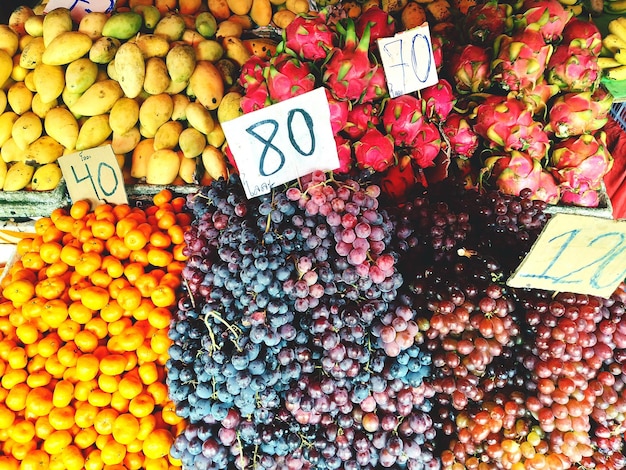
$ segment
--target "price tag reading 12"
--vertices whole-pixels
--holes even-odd
[[[93,207],[103,203],[122,204],[128,203],[123,176],[115,155],[110,145],[85,150],[60,157],[58,162],[63,174],[71,200],[75,201],[83,199],[89,200]]]
[[[222,123],[222,127],[237,165],[245,192],[249,199],[270,192],[273,187],[293,180],[317,170],[328,171],[339,167],[336,145],[330,123],[330,112],[324,88],[318,88],[312,91]]]
[[[511,287],[535,288],[556,291],[593,295],[608,298],[626,277],[626,222],[569,214],[556,214],[549,221],[527,256],[507,283]]]
[[[395,97],[422,89],[437,83],[439,79],[437,74],[428,23],[399,33],[392,37],[378,39],[378,45],[384,69],[390,96]]]

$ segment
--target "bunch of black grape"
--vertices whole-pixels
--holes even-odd
[[[352,180],[336,181],[319,172],[301,180],[301,187],[282,188],[248,201],[237,176],[215,182],[187,199],[196,218],[186,236],[188,262],[182,274],[186,291],[169,334],[173,341],[168,364],[168,385],[179,414],[189,420],[188,428],[177,438],[171,452],[188,468],[372,468],[397,465],[413,468],[439,468],[430,446],[435,430],[429,417],[431,390],[422,381],[427,374],[431,356],[415,343],[392,358],[371,334],[372,324],[391,323],[388,312],[403,312],[405,326],[395,322],[399,332],[411,323],[410,313],[395,301],[404,280],[396,268],[397,256],[389,247],[395,227],[385,212],[378,207],[379,188]],[[413,322],[410,331],[418,333]],[[381,428],[372,424],[380,419]]]

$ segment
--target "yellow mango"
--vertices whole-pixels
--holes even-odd
[[[13,57],[13,69],[11,75],[11,79],[15,82],[25,81],[26,76],[29,72],[29,70],[21,66],[20,63],[21,54],[17,54],[17,55]]]
[[[5,110],[8,103],[6,93],[4,90],[0,89],[0,114],[4,113]]]
[[[43,102],[50,102],[58,98],[62,94],[65,84],[65,75],[64,70],[61,66],[55,65],[49,65],[44,63],[40,63],[35,68],[33,74],[34,85]]]
[[[243,111],[241,110],[240,103],[242,96],[239,92],[232,91],[225,94],[217,110],[217,117],[219,122],[222,123],[236,118],[242,115]]]
[[[230,59],[236,62],[240,67],[244,65],[251,56],[251,52],[245,46],[244,42],[239,38],[230,36],[223,38],[222,42],[222,46],[225,52],[225,57]]]
[[[195,30],[205,38],[210,38],[214,36],[216,32],[217,28],[217,20],[210,11],[204,11],[195,16],[195,25],[194,23]]]
[[[181,39],[186,28],[186,24],[184,18],[179,14],[175,12],[169,12],[163,16],[156,25],[154,29],[154,34],[160,35],[166,38],[171,42],[177,41]]]
[[[0,115],[0,148],[11,138],[13,123],[18,119],[19,115],[14,112],[10,111],[6,111]]]
[[[224,83],[221,75],[218,69],[212,62],[204,61],[198,61],[194,70],[189,80],[189,86],[193,95],[202,105],[211,110],[217,109],[221,101],[224,94]]]
[[[41,136],[43,129],[43,125],[41,119],[36,114],[31,111],[28,111],[22,115],[14,122],[12,130],[12,137],[20,149],[25,150],[27,149],[29,145]]]
[[[109,117],[107,113],[87,118],[81,125],[75,148],[79,151],[100,146],[108,139],[112,131],[109,125]]]
[[[85,34],[78,31],[69,31],[60,34],[56,37],[47,45],[45,50],[42,55],[41,62],[51,65],[65,65],[84,56],[89,53],[93,43],[92,39]]]
[[[201,158],[204,169],[210,175],[213,180],[217,180],[221,177],[226,178],[228,177],[228,173],[225,156],[221,150],[211,145],[207,145],[203,151]]]
[[[83,57],[68,64],[65,70],[65,86],[73,93],[83,93],[92,85],[96,82],[99,70],[97,64],[90,60],[89,58]]]
[[[31,109],[32,100],[34,93],[28,89],[24,82],[16,82],[7,90],[7,100],[9,105],[14,112],[20,115]]]
[[[166,56],[170,49],[170,44],[166,37],[155,34],[140,34],[134,41],[135,43],[141,50],[145,59],[153,57],[166,57]]]
[[[0,150],[0,156],[4,162],[9,163],[20,161],[24,161],[25,152],[20,148],[17,145],[14,140],[11,138],[5,142]]]
[[[112,62],[121,44],[121,43],[118,39],[107,37],[101,37],[93,42],[89,52],[89,59],[96,64],[108,64]]]
[[[197,182],[198,164],[198,158],[181,158],[178,175],[186,184],[193,184]]]
[[[170,95],[164,93],[156,95],[150,95],[141,105],[139,111],[140,130],[142,130],[142,136],[149,138],[154,137],[158,128],[170,119],[173,109],[173,103]]]
[[[81,98],[82,94],[78,93],[74,93],[70,91],[66,87],[62,94],[62,101],[77,119],[83,116],[72,111],[72,106]]]
[[[206,135],[207,143],[215,147],[220,148],[225,142],[225,136],[222,128],[219,122],[215,122],[215,125],[212,131]]]
[[[190,45],[183,43],[178,43],[171,48],[166,57],[166,63],[170,77],[173,82],[188,82],[196,66],[196,60],[194,48]]]
[[[271,23],[272,19],[272,6],[269,0],[252,0],[252,6],[250,10],[250,16],[251,18],[257,26],[267,26]]]
[[[32,161],[38,165],[43,165],[55,162],[64,152],[64,146],[50,136],[46,135],[43,135],[29,145],[25,155],[25,160],[28,162]]]
[[[196,54],[196,60],[207,60],[212,62],[216,62],[217,60],[221,59],[224,54],[224,51],[221,45],[218,41],[211,39],[205,39],[194,46],[195,56]]]
[[[10,77],[12,73],[13,69],[13,60],[11,56],[4,50],[0,50],[0,87],[4,85]]]
[[[3,191],[18,191],[23,189],[30,183],[35,170],[34,167],[23,162],[14,162],[9,168],[7,172],[3,187]]]
[[[215,120],[212,115],[201,103],[194,101],[195,102],[190,102],[185,111],[187,120],[189,125],[206,135],[212,131],[215,125]]]
[[[172,95],[173,107],[172,115],[170,119],[175,120],[186,120],[186,109],[190,102],[189,98],[183,94],[176,94]]]
[[[139,119],[139,105],[137,101],[133,99],[125,97],[121,97],[113,106],[109,115],[109,124],[114,133],[125,134],[133,127],[136,125]]]
[[[199,131],[192,127],[190,127],[183,130],[179,137],[178,144],[185,158],[194,158],[201,155],[207,143],[205,135]]]
[[[123,95],[122,88],[118,82],[109,79],[97,82],[90,86],[70,108],[72,112],[85,116],[93,116],[108,113],[114,105]]]
[[[42,14],[38,7],[32,8],[26,5],[22,5],[14,9],[10,14],[8,18],[8,26],[19,35],[25,35],[25,29],[24,25],[28,18],[36,14]]]
[[[123,41],[129,39],[138,33],[143,23],[142,15],[132,11],[126,11],[124,12],[117,12],[111,15],[103,26],[102,32],[102,36],[112,37]]]
[[[83,16],[79,23],[77,30],[87,35],[94,41],[101,37],[104,26],[109,17],[105,12],[92,11]]]
[[[146,72],[143,86],[146,93],[153,95],[159,94],[165,92],[169,87],[171,80],[164,60],[159,57],[152,57],[146,60]]]
[[[29,35],[33,37],[43,37],[43,25],[44,15],[34,15],[29,17],[24,24],[25,32]]]
[[[48,111],[44,119],[44,127],[46,134],[52,137],[67,149],[73,150],[75,147],[79,132],[79,126],[77,121],[73,114],[68,109],[61,107],[57,107]]]
[[[151,184],[163,185],[172,184],[178,175],[181,159],[180,155],[176,151],[169,149],[161,149],[152,153],[148,159],[146,169],[146,183]]]
[[[155,151],[154,148],[154,139],[143,139],[138,144],[133,151],[131,159],[131,165],[130,174],[132,178],[141,179],[146,178],[147,168],[147,164],[150,157]]]
[[[73,23],[69,9],[63,7],[59,7],[48,12],[45,16],[43,22],[43,34],[42,34],[45,46],[48,47],[56,37],[63,33],[72,31],[73,27]]]
[[[45,48],[44,41],[42,37],[36,37],[31,40],[22,50],[21,54],[19,56],[19,65],[26,69],[33,70],[37,64],[41,62],[42,58]]]
[[[9,56],[13,56],[17,53],[19,46],[19,35],[12,29],[8,25],[0,24],[0,50],[4,50]]]
[[[172,96],[174,96],[178,94],[182,94],[187,88],[188,86],[188,82],[178,82],[171,80],[170,79],[170,83],[165,92],[166,93]]]
[[[133,127],[127,132],[123,134],[118,134],[114,132],[113,133],[112,139],[111,143],[114,154],[124,154],[132,152],[135,148],[141,139],[141,135],[137,126]]]
[[[234,14],[241,15],[245,15],[249,13],[252,7],[253,1],[251,0],[226,0],[229,8]]]
[[[173,149],[179,144],[179,137],[183,131],[183,126],[181,122],[170,120],[161,125],[157,130],[154,137],[154,149],[157,150],[169,148],[169,149]]]
[[[130,98],[136,98],[142,93],[145,76],[145,61],[140,48],[136,44],[129,42],[125,42],[119,48],[115,56],[115,72],[120,85],[126,96]]]
[[[49,191],[55,189],[62,179],[62,171],[57,163],[49,163],[36,169],[32,177],[31,189],[37,191]]]
[[[4,160],[0,158],[0,188],[3,187],[6,176],[8,170],[8,166]]]
[[[58,101],[56,98],[50,101],[46,102],[43,101],[39,93],[35,93],[31,104],[31,108],[32,112],[36,114],[40,119],[44,119],[47,114],[50,110],[58,105]]]

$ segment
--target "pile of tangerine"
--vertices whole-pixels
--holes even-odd
[[[77,201],[68,208],[55,209],[50,216],[35,221],[35,237],[22,239],[17,246],[19,258],[10,268],[0,284],[0,467],[4,470],[59,469],[80,470],[160,470],[178,468],[182,465],[168,454],[174,438],[186,425],[176,414],[165,384],[165,366],[171,341],[167,335],[185,261],[183,236],[192,219],[184,210],[185,200],[165,190],[154,196],[152,205],[144,209],[127,205],[101,205],[92,210],[88,201]]]

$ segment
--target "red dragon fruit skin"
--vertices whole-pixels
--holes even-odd
[[[245,62],[240,71],[239,82],[242,87],[246,90],[250,87],[254,86],[264,81],[264,70],[269,65],[268,61],[258,56],[253,55]]]
[[[388,96],[388,91],[386,78],[384,68],[380,67],[376,67],[371,74],[367,87],[361,98],[361,102],[371,102]]]
[[[525,0],[522,9],[525,10],[521,17],[520,26],[524,29],[529,29],[540,32],[546,42],[555,43],[561,40],[563,31],[568,21],[572,18],[573,14],[570,10],[566,10],[562,4],[557,0]]]
[[[596,189],[592,189],[587,182],[582,182],[578,188],[571,188],[561,184],[561,196],[560,200],[563,204],[582,207],[598,207],[600,202],[599,193]]]
[[[481,92],[490,87],[490,57],[487,51],[484,47],[470,44],[453,54],[449,64],[449,70],[455,86],[456,91],[461,94],[465,94]]]
[[[593,93],[589,90],[575,93],[566,93],[556,96],[549,110],[549,122],[546,127],[547,131],[552,133],[559,138],[565,138],[586,133],[593,132],[602,128],[608,120],[608,114],[612,100],[612,96],[599,86]]]
[[[516,91],[522,88],[532,87],[542,78],[553,51],[553,46],[545,42],[541,33],[531,29],[526,29],[511,36],[502,35],[497,38],[494,47],[494,57],[491,64],[491,81],[505,90]]]
[[[340,165],[337,169],[333,170],[335,173],[346,174],[350,172],[352,168],[353,164],[352,147],[351,141],[339,135],[334,136],[337,149],[338,157]]]
[[[555,49],[553,54],[547,66],[546,73],[547,81],[552,84],[556,84],[564,92],[573,92],[589,90],[595,90],[601,78],[601,71],[598,65],[597,57],[588,49],[574,49],[568,45],[559,45]]]
[[[561,45],[567,45],[571,48],[589,51],[596,56],[600,55],[602,48],[602,35],[595,23],[574,16],[565,26],[562,35]]]
[[[613,165],[613,158],[606,146],[606,133],[600,130],[596,135],[586,134],[566,139],[555,144],[552,151],[550,160],[553,174],[560,183],[566,184],[571,188],[577,188],[581,180],[588,182],[592,189],[600,189],[603,178]]]
[[[421,101],[412,95],[402,95],[391,99],[386,104],[382,116],[382,122],[387,133],[394,139],[395,145],[400,146],[413,146],[414,142],[424,123],[424,119],[421,110]]]
[[[535,193],[530,199],[537,199],[545,202],[549,204],[556,204],[560,201],[561,195],[560,187],[555,180],[551,173],[543,169],[540,174],[538,187]]]
[[[357,140],[364,135],[368,128],[378,126],[380,123],[380,119],[377,108],[375,107],[373,103],[366,102],[359,104],[353,105],[351,109],[348,111],[347,122],[342,131],[349,136],[353,140]]]
[[[440,122],[444,121],[452,110],[456,102],[456,98],[451,85],[446,79],[440,79],[438,83],[429,87],[422,89],[420,93],[422,102],[422,114],[428,119],[436,122]]]
[[[370,24],[370,37],[372,45],[374,45],[377,39],[393,36],[396,31],[396,22],[394,17],[377,6],[372,6],[363,12],[358,18],[355,23],[355,27],[357,36],[362,37],[368,23]]]
[[[398,163],[390,167],[383,176],[380,184],[382,192],[388,197],[394,201],[399,202],[405,202],[408,192],[417,184],[417,178],[409,156],[404,156],[399,158]]]
[[[494,156],[486,159],[484,168],[487,172],[491,172],[490,178],[494,183],[503,193],[518,196],[523,189],[530,189],[534,195],[539,187],[542,168],[540,161],[531,157],[525,153],[517,151],[513,151],[509,154],[504,156]]]
[[[549,83],[542,77],[533,87],[523,88],[515,92],[511,92],[510,96],[519,100],[529,107],[533,115],[543,117],[546,113],[548,103],[550,99],[558,94],[560,90],[559,86],[554,84]]]
[[[410,156],[420,168],[425,168],[433,166],[435,159],[438,155],[441,149],[441,134],[436,124],[421,119],[421,125],[416,137],[410,150]]]
[[[314,61],[323,60],[327,57],[329,51],[335,47],[336,43],[336,37],[332,30],[329,28],[323,15],[297,15],[294,19],[283,31],[283,39],[285,48],[294,53],[302,59]]]
[[[276,56],[270,61],[270,65],[265,71],[265,77],[269,92],[270,98],[275,102],[279,102],[302,94],[311,91],[315,88],[315,77],[308,63],[303,62],[285,53]]]
[[[369,128],[361,139],[354,144],[354,150],[356,162],[359,168],[364,169],[370,168],[377,172],[383,172],[393,164],[394,160],[394,146],[392,136],[382,134],[377,128]]]
[[[334,97],[329,89],[325,88],[325,93],[328,101],[330,112],[330,120],[333,133],[336,134],[344,128],[347,122],[350,105],[348,101],[339,100]]]
[[[452,154],[464,158],[471,158],[479,146],[479,137],[474,131],[468,119],[460,113],[452,112],[448,116],[442,125],[442,130],[448,142]]]
[[[360,101],[368,87],[371,78],[378,66],[371,63],[369,56],[370,34],[370,24],[367,25],[361,38],[358,43],[353,19],[348,19],[344,32],[344,42],[343,47],[335,47],[330,54],[330,59],[324,64],[323,69],[322,81],[340,99],[345,99],[353,101]]]
[[[264,81],[253,86],[250,86],[240,100],[240,106],[244,114],[261,109],[272,104],[269,94],[268,87]]]
[[[489,0],[471,8],[465,18],[465,29],[468,40],[471,44],[491,46],[498,35],[511,33],[513,26],[512,16],[513,10],[512,5],[496,0]]]

